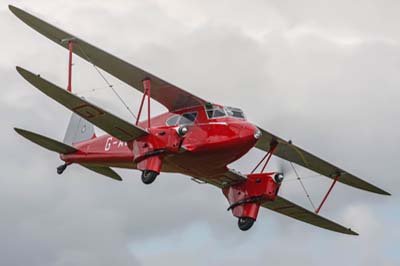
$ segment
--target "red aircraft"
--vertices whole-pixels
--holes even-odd
[[[59,45],[69,50],[69,75],[67,91],[37,75],[17,66],[17,71],[30,83],[42,92],[73,112],[63,143],[32,132],[15,128],[16,132],[33,142],[52,151],[57,152],[65,163],[56,169],[61,175],[69,164],[77,164],[103,175],[119,180],[123,179],[110,167],[127,168],[140,170],[143,183],[151,184],[161,172],[181,173],[192,177],[193,181],[211,184],[221,189],[229,203],[229,209],[238,220],[238,225],[241,230],[248,230],[256,220],[260,206],[307,223],[330,230],[346,234],[357,235],[354,231],[318,215],[323,204],[337,181],[359,189],[385,195],[391,195],[385,191],[327,162],[296,146],[290,141],[286,141],[247,121],[241,109],[223,106],[206,101],[106,52],[16,7],[9,6],[10,10],[25,23]],[[130,123],[71,93],[71,70],[73,53],[144,93],[135,124]],[[333,183],[315,212],[305,209],[278,195],[279,189],[284,176],[282,172],[264,172],[272,154],[332,179]],[[246,154],[253,146],[267,153],[250,174],[242,174],[229,168],[228,165]],[[152,118],[150,116],[150,97],[168,108],[168,112]],[[141,112],[147,98],[147,120],[140,121]],[[108,133],[102,136],[95,136],[94,125]]]

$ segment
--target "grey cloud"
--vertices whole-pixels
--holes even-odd
[[[4,4],[0,9],[0,30],[6,38],[1,45],[0,74],[3,84],[0,110],[2,149],[0,156],[3,167],[0,180],[0,227],[1,265],[108,265],[112,263],[122,265],[173,263],[210,265],[254,263],[313,265],[351,264],[356,265],[397,265],[400,259],[394,248],[399,238],[397,207],[398,198],[397,155],[399,128],[396,124],[397,114],[399,53],[396,18],[392,13],[396,6],[369,0],[361,13],[358,4],[340,2],[320,4],[316,1],[300,4],[293,1],[261,1],[245,7],[239,2],[191,1],[187,3],[154,1],[87,1],[83,3],[40,0],[36,4],[13,1],[65,29],[204,98],[220,103],[242,107],[251,121],[285,138],[292,138],[295,143],[392,192],[392,198],[383,198],[340,185],[336,187],[323,212],[326,216],[360,230],[361,237],[351,238],[324,231],[263,210],[255,227],[246,234],[238,231],[221,192],[212,187],[198,185],[181,175],[163,174],[152,187],[143,186],[136,171],[118,170],[126,181],[117,183],[78,167],[71,167],[62,177],[55,175],[55,168],[60,162],[56,155],[43,150],[14,134],[11,127],[19,126],[62,140],[69,112],[37,91],[18,76],[14,69],[14,65],[22,65],[61,85],[66,83],[66,52],[31,30],[10,14]],[[74,84],[78,92],[104,85],[90,66],[76,59]],[[101,90],[84,95],[126,119],[132,119],[109,91]],[[304,179],[316,203],[330,184],[328,179]],[[281,193],[309,207],[300,186],[294,181],[288,181]],[[141,94],[109,77],[135,111]],[[239,169],[250,170],[262,153],[254,151],[233,166]],[[204,241],[199,244],[190,228],[205,225]],[[166,248],[175,240],[187,243],[183,251]],[[132,249],[146,242],[153,252]],[[357,41],[347,44],[337,40],[356,37]],[[155,111],[162,112],[159,105]]]

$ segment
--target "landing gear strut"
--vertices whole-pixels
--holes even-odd
[[[154,171],[150,170],[143,170],[142,173],[141,178],[143,183],[145,184],[149,184],[153,183],[156,178],[158,175],[158,173]]]
[[[60,175],[64,172],[67,167],[67,164],[64,164],[58,167],[57,168],[57,173]]]
[[[253,225],[255,221],[255,219],[248,217],[240,217],[238,220],[238,226],[240,230],[245,231],[249,230]]]

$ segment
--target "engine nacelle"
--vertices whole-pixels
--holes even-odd
[[[155,172],[160,173],[162,165],[162,160],[164,155],[168,153],[175,153],[179,152],[180,146],[182,142],[182,136],[175,129],[168,127],[150,128],[149,135],[139,138],[133,141],[133,152],[134,160],[137,164],[137,168],[140,170],[150,170]]]
[[[227,199],[230,205],[229,209],[232,210],[232,214],[236,217],[249,217],[256,220],[260,205],[265,202],[275,200],[281,184],[281,180],[275,175],[279,173],[263,173],[261,174],[251,174],[247,175],[247,180],[239,184],[232,186],[223,189],[223,192]]]

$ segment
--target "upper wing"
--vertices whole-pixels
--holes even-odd
[[[268,152],[271,143],[278,142],[278,146],[274,152],[274,155],[286,160],[290,161],[323,175],[333,179],[339,174],[341,175],[338,181],[353,187],[372,192],[385,195],[389,195],[391,194],[347,172],[340,168],[335,166],[292,144],[260,128],[262,135],[255,147]]]
[[[317,214],[295,204],[279,196],[273,201],[265,202],[262,206],[269,209],[309,224],[333,231],[353,235],[359,235],[350,229],[338,224],[323,217]]]
[[[102,129],[111,135],[123,141],[130,141],[142,136],[149,134],[146,131],[129,123],[86,101],[74,95],[59,87],[24,69],[17,67],[17,71],[30,83],[42,92],[53,99],[90,122]]]
[[[142,81],[146,78],[150,78],[152,82],[151,97],[165,106],[170,111],[187,107],[198,106],[207,102],[155,76],[112,55],[80,39],[75,36],[57,28],[42,20],[20,9],[10,5],[9,8],[15,15],[28,25],[51,40],[65,48],[68,49],[68,40],[73,40],[74,46],[73,52],[81,57],[97,66],[140,91],[144,92]]]

